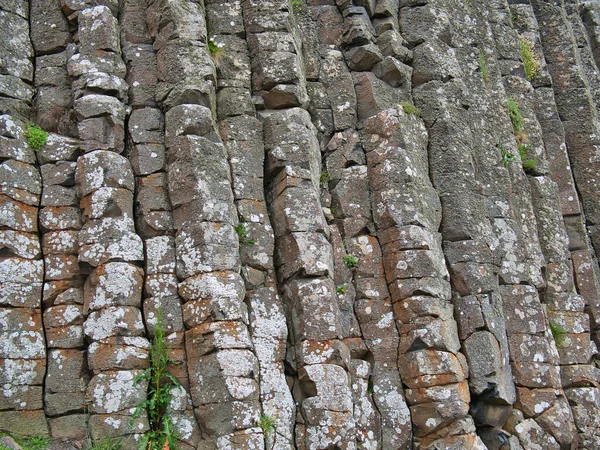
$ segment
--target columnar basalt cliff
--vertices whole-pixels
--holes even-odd
[[[148,380],[139,376],[151,366],[156,326],[164,328],[174,386],[165,411],[180,450],[452,449],[600,449],[600,115],[600,0],[0,0],[0,335],[0,431],[15,436],[50,436],[61,449],[109,442],[134,450],[157,423],[140,405],[150,394]],[[46,144],[36,149],[30,137],[35,123],[48,133]]]

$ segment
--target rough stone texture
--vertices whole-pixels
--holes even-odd
[[[0,29],[7,36],[0,49],[0,432],[53,437],[55,448],[79,448],[84,440],[120,439],[124,448],[135,448],[151,425],[145,410],[131,422],[136,406],[147,397],[147,385],[133,381],[150,365],[151,341],[161,320],[171,360],[167,370],[183,387],[172,391],[168,412],[181,449],[589,449],[600,447],[600,384],[597,363],[600,340],[600,227],[598,148],[600,105],[600,3],[596,0],[467,1],[451,0],[121,0],[5,0],[0,7]],[[37,152],[26,141],[31,119],[51,134]]]

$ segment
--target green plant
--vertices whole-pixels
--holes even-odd
[[[26,437],[11,435],[7,433],[0,433],[0,437],[6,436],[12,437],[17,444],[21,446],[23,450],[46,450],[52,441],[52,438],[48,437],[41,437],[37,436],[33,437]],[[11,450],[2,444],[0,444],[0,450]]]
[[[538,59],[535,54],[534,49],[533,43],[528,40],[524,38],[520,38],[520,48],[522,56],[523,63],[525,70],[527,80],[531,81],[539,72],[540,68],[540,64]]]
[[[369,378],[367,387],[367,391],[371,394],[374,394],[374,387],[373,382],[371,378]]]
[[[224,43],[219,43],[215,42],[214,37],[207,40],[207,47],[209,51],[214,63],[218,66],[220,63],[221,57],[224,50]]]
[[[347,291],[347,286],[344,284],[343,284],[336,287],[336,292],[341,295],[345,295]]]
[[[421,112],[419,108],[415,106],[408,102],[402,102],[401,105],[403,109],[406,114],[410,114],[419,117],[421,117]]]
[[[503,145],[501,141],[497,144],[498,149],[501,151],[502,161],[504,166],[507,167],[509,166],[510,162],[514,162],[517,160],[515,155],[504,149]]]
[[[248,232],[247,227],[245,223],[239,223],[235,228],[235,230],[238,235],[239,239],[239,243],[242,245],[254,245],[254,241],[248,238]]]
[[[347,267],[352,268],[356,267],[356,266],[358,263],[358,257],[354,256],[355,255],[346,254],[343,259]]]
[[[169,349],[166,342],[162,311],[159,307],[156,314],[156,322],[154,328],[154,336],[150,350],[150,367],[144,370],[135,380],[135,384],[145,380],[149,382],[147,398],[137,407],[132,417],[132,422],[144,408],[147,411],[150,429],[142,438],[139,444],[138,450],[161,450],[165,447],[174,450],[176,445],[176,438],[171,419],[167,411],[171,398],[171,393],[174,388],[182,389],[180,383],[167,370],[168,363],[178,364],[169,357]]]
[[[527,151],[529,147],[529,144],[523,143],[518,143],[518,147],[520,158],[522,163],[523,169],[527,172],[534,170],[537,162],[535,158],[527,159]]]
[[[25,137],[28,145],[36,151],[38,151],[47,143],[48,133],[43,130],[39,125],[31,122],[27,124],[27,128],[25,133]]]
[[[485,59],[483,52],[480,52],[478,60],[479,64],[479,67],[483,80],[487,83],[489,79],[489,73],[486,66]]]
[[[303,1],[301,0],[291,0],[291,5],[294,10],[298,10],[303,8],[305,5]]]
[[[258,425],[262,430],[266,437],[275,431],[275,419],[270,416],[266,414],[262,414],[259,419],[258,421]]]
[[[324,185],[328,183],[330,179],[329,173],[327,171],[323,171],[320,175],[320,181],[321,185]]]
[[[513,128],[515,134],[522,132],[523,128],[523,117],[520,112],[518,103],[514,100],[512,98],[508,98],[507,101],[509,115]]]
[[[566,337],[566,331],[563,326],[555,322],[549,321],[549,328],[552,334],[556,344],[557,348],[561,348],[564,346]]]
[[[120,438],[118,439],[106,439],[94,442],[93,445],[90,441],[85,448],[85,450],[121,450],[122,442]]]

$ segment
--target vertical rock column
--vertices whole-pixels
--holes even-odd
[[[299,25],[310,104],[309,110],[318,131],[326,172],[322,173],[321,202],[330,226],[334,257],[336,291],[341,315],[341,334],[351,353],[351,380],[358,445],[370,448],[404,448],[412,443],[410,415],[405,399],[398,368],[398,351],[399,339],[384,271],[382,253],[372,216],[367,162],[356,126],[358,116],[363,119],[400,102],[410,88],[410,68],[399,61],[409,57],[410,51],[404,47],[397,31],[397,4],[383,2],[376,8],[373,2],[363,2],[361,7],[345,2],[313,5],[310,1],[307,7],[294,6],[294,16]],[[357,257],[354,267],[348,267],[345,257]]]
[[[600,171],[599,163],[589,156],[595,155],[598,135],[598,115],[585,76],[579,63],[580,59],[576,42],[565,12],[563,2],[549,2],[541,0],[534,0],[532,3],[537,20],[540,25],[542,45],[549,72],[552,77],[554,92],[558,111],[563,122],[567,147],[573,174],[581,200],[586,219],[586,224],[597,256],[600,245],[597,228],[600,221],[598,215],[600,210],[597,193],[599,189]]]
[[[400,9],[400,22],[403,35],[413,50],[412,69],[413,98],[422,113],[428,136],[428,160],[424,161],[441,204],[440,227],[443,250],[448,266],[452,300],[460,332],[453,331],[455,341],[443,339],[446,344],[462,347],[467,362],[470,394],[469,406],[480,436],[487,442],[486,431],[495,436],[508,417],[515,395],[508,358],[508,346],[505,333],[501,299],[498,293],[497,269],[493,264],[491,249],[499,246],[488,217],[499,217],[498,223],[506,229],[506,235],[516,227],[507,204],[506,184],[510,182],[506,170],[497,167],[497,141],[489,145],[496,137],[484,119],[494,114],[493,103],[478,72],[474,81],[469,77],[480,55],[476,45],[483,46],[488,26],[476,16],[471,3],[431,1],[424,5],[406,5]],[[505,243],[507,261],[517,260],[516,252]],[[515,277],[516,265],[501,268],[506,274]],[[469,126],[470,121],[477,123],[478,136]],[[493,172],[492,181],[484,183],[481,179]],[[507,205],[500,213],[499,205]],[[496,205],[496,211],[486,211]]]
[[[43,233],[43,249],[45,264],[44,307],[44,322],[48,349],[48,371],[45,382],[45,407],[47,415],[54,418],[50,420],[52,436],[56,438],[83,439],[87,436],[87,417],[84,413],[85,403],[85,391],[90,378],[87,367],[83,329],[84,278],[80,274],[78,256],[78,233],[81,226],[81,217],[75,183],[76,159],[79,154],[78,141],[56,135],[50,135],[47,145],[38,153],[38,160],[41,165],[43,188],[41,218],[40,222]]]
[[[587,301],[596,341],[598,328],[597,261],[586,249],[585,236],[589,232],[597,257],[598,253],[597,211],[599,169],[594,156],[597,152],[598,119],[597,106],[594,102],[592,89],[594,84],[585,73],[585,56],[579,48],[563,2],[553,3],[535,0],[532,4],[540,29],[541,40],[544,54],[552,80],[557,109],[564,128],[569,159],[585,216],[585,230],[580,216],[565,217],[565,221],[573,249],[572,256],[577,288]],[[569,369],[563,376],[563,383],[584,447],[598,446],[598,415],[586,411],[598,411],[600,400],[594,381],[595,375],[574,376]],[[573,302],[572,308],[581,309],[577,302]],[[566,348],[561,353],[561,361],[565,352]]]
[[[596,350],[595,345],[590,340],[590,318],[585,311],[585,298],[578,295],[575,288],[570,249],[589,255],[589,245],[582,219],[582,210],[574,187],[564,143],[564,131],[559,119],[551,87],[551,79],[544,60],[541,56],[538,25],[531,6],[515,5],[511,9],[514,24],[519,27],[521,41],[536,42],[536,57],[540,66],[538,73],[531,81],[535,89],[532,105],[530,99],[523,98],[524,118],[532,117],[534,110],[541,128],[541,137],[534,132],[530,141],[533,146],[543,138],[542,158],[537,157],[534,176],[528,176],[541,246],[546,262],[546,289],[541,301],[545,304],[549,327],[553,331],[561,367],[562,388],[592,386],[597,368],[588,364]],[[539,397],[554,398],[549,390],[534,391],[523,388],[518,388],[518,404],[527,417],[534,416],[540,425],[551,432],[563,447],[569,445],[577,436],[567,399],[562,395],[557,396],[555,402],[539,401]],[[569,426],[553,427],[549,424],[559,422]],[[593,299],[589,308],[592,312],[597,299]],[[530,119],[526,119],[528,125],[537,125]],[[536,402],[537,410],[531,408],[531,402]],[[547,170],[549,164],[552,174]]]
[[[215,68],[206,45],[205,9],[202,3],[177,1],[167,4],[158,1],[149,3],[148,24],[157,52],[158,85],[157,98],[165,111],[165,141],[167,149],[168,187],[173,210],[173,224],[175,231],[176,273],[179,280],[179,294],[184,300],[182,315],[186,327],[185,342],[192,402],[205,444],[219,448],[263,446],[263,438],[260,428],[256,427],[260,414],[258,379],[258,362],[251,350],[252,346],[247,326],[248,316],[244,300],[244,282],[239,274],[240,264],[238,237],[233,227],[238,223],[231,186],[231,177],[225,149],[218,136],[214,120],[216,80]]]
[[[262,417],[274,420],[274,430],[265,430],[266,449],[293,449],[295,405],[285,377],[284,364],[287,336],[287,327],[281,299],[278,294],[274,270],[274,237],[265,200],[263,183],[265,154],[263,139],[262,124],[255,118],[256,112],[252,101],[250,57],[246,41],[241,36],[245,33],[244,20],[240,3],[220,0],[205,1],[208,33],[217,50],[212,56],[217,68],[217,112],[219,132],[227,152],[230,167],[233,193],[239,221],[238,230],[240,246],[241,272],[246,288],[245,301],[249,311],[250,325],[249,329],[260,371],[259,383]]]
[[[177,290],[178,281],[175,272],[176,262],[174,232],[166,169],[165,124],[164,116],[156,100],[158,77],[156,54],[153,45],[153,40],[147,25],[147,7],[145,0],[127,0],[120,11],[121,47],[127,68],[126,83],[130,105],[133,109],[127,124],[126,149],[136,180],[135,211],[136,230],[144,241],[145,251],[145,271],[143,313],[148,336],[153,337],[159,310],[166,333],[166,337],[170,358],[178,363],[169,366],[170,373],[178,379],[184,389],[174,389],[172,395],[173,399],[168,411],[175,434],[180,440],[179,445],[185,448],[195,447],[200,439],[199,427],[194,416],[189,389],[189,381],[184,344],[184,328],[181,302]],[[154,18],[154,9],[150,8],[148,13]]]
[[[294,396],[300,407],[295,434],[297,448],[325,447],[335,445],[341,448],[353,448],[355,436],[352,399],[348,366],[350,356],[348,348],[341,340],[340,313],[335,291],[332,247],[328,240],[329,231],[319,202],[320,155],[316,131],[307,112],[294,106],[306,106],[308,100],[299,41],[293,32],[289,6],[275,1],[250,1],[242,2],[246,30],[251,56],[253,76],[253,90],[258,105],[282,110],[266,110],[262,112],[266,154],[265,178],[267,186],[267,203],[272,217],[275,234],[275,263],[290,334],[289,358],[292,369],[297,375],[294,386]]]
[[[29,10],[26,2],[4,2],[0,8],[0,30],[8,37],[0,45],[0,59],[2,68],[0,78],[0,221],[0,247],[2,254],[0,261],[0,387],[0,431],[29,436],[48,436],[48,427],[43,409],[43,381],[46,370],[46,352],[42,318],[42,289],[44,265],[38,235],[38,209],[41,193],[41,181],[39,171],[35,165],[35,152],[27,145],[25,137],[26,125],[22,120],[29,117],[33,94],[32,84],[34,76],[33,66],[30,58],[34,55],[29,36]]]
[[[534,23],[520,36],[513,27],[515,22],[528,22],[530,17],[521,14],[528,6],[518,5],[511,15],[507,4],[498,4],[490,12],[485,8],[476,8],[481,18],[488,21],[490,33],[488,44],[494,52],[486,58],[491,70],[487,80],[482,73],[473,73],[487,89],[494,103],[486,120],[491,123],[494,117],[502,117],[501,127],[496,126],[486,144],[487,148],[501,145],[501,165],[496,157],[488,162],[494,168],[478,172],[487,199],[486,204],[495,236],[499,240],[494,257],[500,260],[500,280],[503,299],[499,307],[507,318],[506,327],[514,378],[516,385],[516,407],[504,428],[516,435],[525,448],[536,442],[551,446],[568,445],[576,438],[572,416],[562,391],[554,378],[547,378],[536,386],[528,385],[526,379],[537,377],[539,372],[557,374],[558,356],[552,343],[540,296],[533,287],[542,290],[571,268],[567,265],[548,264],[556,262],[555,257],[548,261],[547,239],[562,228],[561,215],[545,214],[545,220],[540,220],[540,207],[537,179],[547,186],[553,183],[547,176],[549,169],[542,129],[535,114],[536,95],[533,87],[549,86],[549,76],[540,70],[533,84],[527,79],[522,60],[522,49],[535,52],[538,39]],[[523,298],[537,320],[529,330],[511,320],[516,309],[520,311],[525,305],[518,300]],[[518,109],[523,118],[522,123],[506,121],[506,108],[518,104]],[[545,401],[535,414],[529,406],[532,400],[543,396]],[[486,443],[497,442],[503,437],[499,433],[495,436],[493,430],[486,430]],[[552,198],[556,191],[546,189],[547,203],[559,205],[559,197]],[[478,94],[470,102],[474,115],[480,116]],[[527,343],[534,343],[539,353],[527,352]],[[473,131],[476,145],[486,135]],[[488,88],[501,82],[504,86],[495,92]],[[510,410],[505,410],[501,418],[505,421]],[[515,250],[515,239],[519,242]],[[502,352],[508,357],[507,349]],[[502,205],[508,208],[497,208]]]
[[[405,392],[410,409],[415,441],[425,448],[431,445],[477,445],[472,419],[467,415],[470,397],[466,379],[467,368],[464,356],[458,352],[460,345],[450,302],[450,288],[439,236],[436,231],[439,227],[440,215],[439,200],[428,178],[426,145],[427,134],[420,120],[400,109],[389,109],[366,120],[361,136],[366,151],[370,185],[373,192],[373,212],[382,248],[385,273],[394,305],[394,314],[400,335],[399,353],[399,367],[402,381],[408,388]],[[444,391],[445,399],[440,401],[436,393]]]
[[[41,178],[35,163],[35,153],[27,145],[24,135],[26,124],[10,114],[0,115],[0,156],[2,160],[0,167],[0,223],[2,227],[0,234],[0,246],[2,253],[0,260],[0,384],[2,388],[0,395],[0,430],[26,436],[48,436],[48,427],[43,408],[43,383],[46,370],[46,351],[42,318],[42,289],[44,265],[38,236],[38,208],[41,192]],[[4,15],[9,13],[0,11]]]
[[[134,176],[129,161],[119,154],[124,148],[124,125],[127,109],[122,102],[127,91],[123,88],[124,64],[121,58],[117,20],[110,9],[104,5],[73,12],[78,24],[78,52],[72,55],[67,65],[73,78],[74,108],[79,119],[78,128],[81,149],[85,154],[78,158],[75,179],[84,223],[79,233],[79,260],[82,271],[89,272],[84,288],[84,333],[88,341],[88,365],[93,375],[87,390],[88,409],[90,413],[90,431],[93,441],[122,436],[124,444],[133,447],[148,427],[145,411],[131,424],[131,417],[138,405],[146,398],[147,382],[134,383],[136,378],[149,364],[148,347],[141,312],[143,272],[137,265],[143,260],[143,243],[135,231],[133,217]]]
[[[88,435],[85,407],[85,391],[90,378],[85,350],[86,345],[83,332],[83,284],[84,278],[80,274],[78,256],[78,232],[81,227],[81,217],[75,183],[76,160],[80,153],[77,140],[66,137],[76,135],[72,105],[73,92],[67,70],[67,48],[72,40],[68,21],[58,0],[46,2],[31,2],[31,20],[33,27],[31,35],[36,54],[35,85],[37,89],[35,99],[36,122],[45,130],[61,134],[51,134],[46,145],[38,152],[38,162],[41,167],[43,186],[40,219],[45,263],[44,306],[44,322],[48,352],[48,367],[45,383],[45,410],[49,420],[51,433],[54,438],[81,440]]]
[[[36,53],[35,68],[35,82],[36,92],[34,100],[35,121],[44,130],[72,137],[77,135],[76,119],[72,107],[72,97],[71,80],[67,72],[67,60],[72,50],[72,37],[68,19],[62,9],[60,0],[37,1],[31,1],[31,39]]]

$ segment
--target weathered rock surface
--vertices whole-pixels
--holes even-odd
[[[114,438],[133,450],[154,424],[135,408],[148,396],[147,381],[137,379],[152,363],[152,340],[162,326],[170,359],[168,371],[182,386],[173,389],[167,411],[181,449],[591,449],[600,448],[600,266],[600,158],[600,2],[596,0],[463,1],[455,0],[5,0],[0,6],[0,29],[7,37],[0,45],[0,431],[23,436],[50,436],[65,448]],[[41,149],[33,149],[30,121],[50,133]]]

